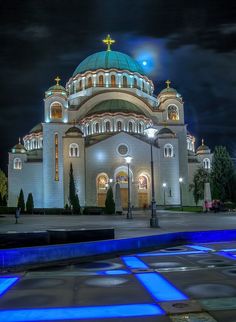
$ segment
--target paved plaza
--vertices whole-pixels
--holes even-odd
[[[111,322],[214,322],[236,322],[236,241],[180,245],[148,252],[129,254],[104,260],[90,261],[82,263],[64,264],[53,266],[30,269],[18,273],[4,274],[0,275],[0,322],[50,321]],[[234,229],[236,220],[236,214],[232,213],[204,214],[159,212],[160,229],[149,228],[149,214],[137,212],[132,220],[128,220],[123,216],[38,216],[22,215],[18,225],[14,224],[14,216],[4,216],[0,218],[1,232],[8,231],[21,231],[44,230],[50,228],[89,228],[114,227],[116,238],[126,238],[180,231],[195,231],[225,229]]]
[[[160,228],[150,228],[149,222],[150,218],[149,212],[144,213],[143,211],[134,211],[132,220],[127,220],[125,215],[110,215],[106,216],[96,215],[75,216],[67,215],[21,215],[18,223],[16,226],[14,215],[9,215],[0,217],[0,232],[15,231],[22,232],[37,231],[41,231],[49,229],[70,229],[93,228],[115,228],[115,238],[124,238],[144,236],[156,234],[161,234],[169,232],[192,231],[232,229],[236,228],[236,212],[210,213],[181,213],[165,211],[158,211],[158,213]]]

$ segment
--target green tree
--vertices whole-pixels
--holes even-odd
[[[113,197],[113,192],[111,187],[111,185],[108,189],[106,197],[105,206],[105,212],[108,214],[114,214],[115,212],[115,203]]]
[[[4,172],[0,169],[0,192],[1,198],[2,200],[7,197],[7,178]]]
[[[204,184],[210,181],[210,176],[208,171],[201,167],[196,170],[196,171],[193,178],[193,182],[194,183],[190,184],[190,191],[191,189],[193,191],[193,195],[196,207],[199,201],[204,199]]]
[[[75,184],[74,180],[73,169],[72,164],[70,164],[69,182],[69,198],[70,204],[72,208],[73,213],[80,214],[80,205],[78,195],[76,193]]]
[[[22,189],[21,188],[20,193],[18,199],[17,207],[22,209],[20,210],[23,212],[25,211],[25,207],[24,194]]]
[[[233,199],[235,183],[235,171],[234,166],[226,147],[222,146],[216,146],[214,152],[212,166],[211,176],[211,180],[213,199],[219,199],[223,201],[229,200]]]
[[[73,206],[74,213],[77,214],[81,214],[81,209],[78,195],[77,193],[75,196],[75,202]]]
[[[33,214],[31,213],[33,213],[34,205],[33,197],[32,193],[29,193],[28,196],[26,203],[26,209],[27,213]]]

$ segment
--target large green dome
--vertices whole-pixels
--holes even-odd
[[[123,53],[115,51],[103,51],[96,53],[89,56],[81,62],[75,70],[73,74],[73,76],[83,73],[87,71],[101,69],[108,69],[115,68],[121,70],[128,70],[132,72],[136,72],[143,75],[145,74],[142,68],[139,64],[139,63],[129,56]]]

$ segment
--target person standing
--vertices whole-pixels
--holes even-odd
[[[20,214],[21,208],[17,207],[16,209],[15,216],[15,220],[16,218],[15,224],[18,224],[18,220],[20,216]]]

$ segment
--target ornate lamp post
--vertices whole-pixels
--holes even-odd
[[[180,196],[180,199],[181,211],[183,211],[182,196],[182,187],[183,179],[181,176],[179,179]]]
[[[151,191],[152,195],[151,208],[151,212],[150,227],[157,228],[159,227],[157,215],[156,211],[156,207],[154,182],[154,178],[153,159],[153,144],[155,136],[158,130],[153,127],[149,127],[144,130],[144,132],[148,137],[150,139],[151,155]]]
[[[164,207],[166,204],[165,197],[165,193],[167,184],[165,182],[162,184],[164,196]]]
[[[132,219],[132,213],[130,199],[130,166],[129,166],[132,160],[132,157],[131,156],[127,156],[124,158],[127,164],[128,168],[128,206],[127,215],[127,219]]]

